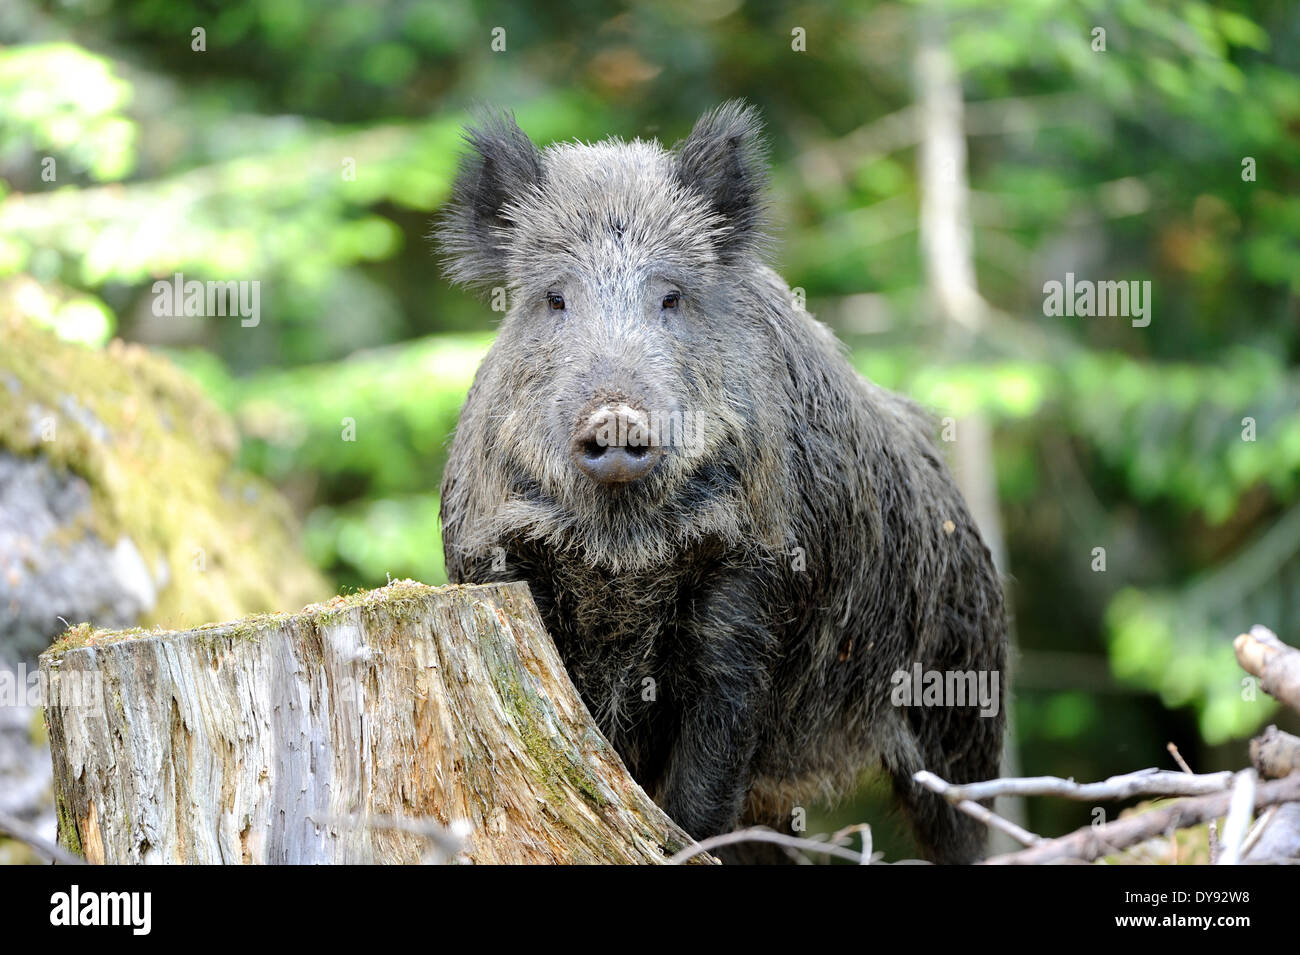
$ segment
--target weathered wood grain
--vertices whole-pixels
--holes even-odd
[[[40,658],[50,686],[47,712],[63,845],[96,863],[418,863],[431,846],[422,834],[364,821],[375,815],[468,824],[469,836],[457,860],[481,863],[658,863],[690,841],[630,778],[616,753],[596,728],[570,681],[524,584],[433,588],[403,580],[382,589],[283,614],[178,632],[93,632],[79,627]]]

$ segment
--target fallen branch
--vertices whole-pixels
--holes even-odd
[[[1271,725],[1250,742],[1250,755],[1252,763],[1262,776],[1269,778],[1282,778],[1300,769],[1300,737],[1278,730],[1276,726]]]
[[[1078,783],[1073,780],[1056,777],[1038,777],[997,779],[976,783],[958,785],[947,783],[928,772],[918,773],[915,778],[951,802],[970,801],[978,802],[1001,796],[1055,796],[1082,801],[1121,800],[1137,796],[1192,796],[1224,791],[1231,786],[1235,774],[1229,771],[1198,775],[1150,768],[1092,783]]]
[[[1181,799],[1167,806],[1136,814],[1103,825],[1087,826],[1065,836],[1049,840],[1024,850],[991,858],[983,864],[1040,864],[1067,861],[1092,861],[1117,851],[1163,835],[1172,830],[1197,825],[1227,814],[1233,793],[1226,791],[1210,795]],[[1282,779],[1263,783],[1256,787],[1250,806],[1255,810],[1300,799],[1300,772]]]
[[[1291,803],[1272,807],[1258,820],[1242,847],[1242,860],[1247,863],[1300,858],[1300,803]],[[1294,772],[1300,772],[1300,738],[1280,730],[1271,725],[1250,742],[1251,761],[1262,777],[1269,778],[1282,778]]]
[[[1254,625],[1249,634],[1240,634],[1234,641],[1234,648],[1238,662],[1247,672],[1259,678],[1261,689],[1300,713],[1300,652],[1284,643],[1269,629],[1260,625]]]

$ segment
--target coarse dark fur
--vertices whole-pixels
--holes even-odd
[[[852,790],[865,766],[883,763],[923,850],[939,862],[971,861],[982,853],[983,828],[911,781],[922,767],[958,783],[997,776],[1003,727],[1001,698],[995,716],[980,716],[976,706],[899,706],[891,702],[892,676],[919,662],[926,671],[1004,671],[1006,640],[1002,594],[989,554],[931,438],[933,423],[916,405],[859,377],[829,330],[797,305],[788,286],[761,259],[765,162],[756,112],[733,101],[702,117],[687,140],[670,151],[652,142],[562,143],[539,151],[506,113],[487,113],[472,127],[449,209],[438,229],[450,277],[461,283],[508,290],[510,307],[465,403],[441,488],[446,569],[452,582],[526,581],[587,706],[636,779],[697,839],[756,822],[787,830],[795,808]],[[576,425],[595,404],[614,400],[696,422],[696,439],[673,444],[644,479],[623,485],[599,485],[576,468],[568,453]]]

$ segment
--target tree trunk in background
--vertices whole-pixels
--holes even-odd
[[[955,65],[947,48],[943,20],[936,10],[923,14],[915,65],[917,92],[922,127],[919,153],[921,194],[920,240],[928,293],[949,342],[978,343],[986,307],[977,290],[968,202],[969,192],[962,92]],[[956,422],[954,474],[1002,579],[1007,575],[1007,559],[998,504],[991,428],[984,414],[974,410]],[[1011,708],[1008,704],[1002,774],[1020,776]],[[1023,799],[999,797],[998,813],[1023,826],[1025,818]],[[1015,847],[1006,836],[994,833],[994,851],[1009,851]],[[1012,632],[1008,670],[1014,657],[1015,640]]]
[[[634,782],[581,703],[524,584],[433,588],[407,581],[303,610],[181,632],[116,634],[78,629],[41,656],[42,670],[50,681],[48,714],[61,843],[95,863],[405,863],[452,858],[479,863],[658,863],[691,841]]]

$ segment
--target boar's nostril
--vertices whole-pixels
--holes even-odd
[[[663,455],[663,450],[653,442],[648,420],[643,412],[624,404],[601,406],[580,421],[571,443],[571,457],[577,467],[592,480],[605,485],[617,485],[631,483],[645,476]]]

